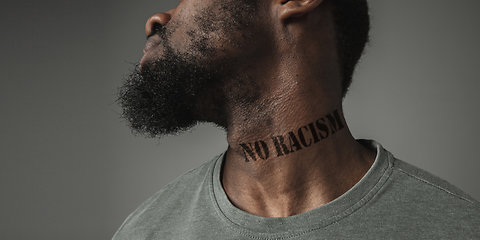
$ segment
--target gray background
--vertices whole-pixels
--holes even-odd
[[[2,1],[1,17],[0,148],[0,239],[109,239],[127,216],[143,201],[174,178],[226,149],[225,133],[209,125],[201,125],[191,132],[158,140],[134,137],[119,116],[120,109],[115,104],[116,90],[133,63],[140,60],[145,39],[144,24],[149,15],[171,9],[178,1],[84,1],[28,1]],[[371,47],[359,67],[350,93],[345,101],[345,114],[356,138],[376,139],[398,157],[440,176],[461,188],[475,198],[480,200],[480,190],[477,185],[480,181],[478,152],[480,128],[478,124],[480,95],[479,68],[480,45],[479,23],[480,2],[473,0],[446,1],[432,0],[385,1],[371,1],[373,23]]]

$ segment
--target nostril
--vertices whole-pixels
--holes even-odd
[[[147,37],[147,39],[154,35],[158,33],[163,26],[159,23],[155,22],[152,27],[151,30],[150,34]]]
[[[171,16],[168,12],[166,13],[158,13],[152,16],[148,19],[146,24],[145,27],[145,32],[147,36],[151,36],[163,28],[161,27],[165,25],[170,21],[171,17]]]

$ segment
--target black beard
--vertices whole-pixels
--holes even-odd
[[[118,97],[118,101],[123,110],[123,117],[127,120],[130,127],[134,133],[138,133],[152,138],[179,133],[187,130],[196,125],[200,121],[204,119],[196,113],[204,109],[206,90],[218,87],[221,82],[219,76],[218,69],[211,65],[204,63],[201,65],[193,59],[189,59],[185,55],[176,53],[171,47],[166,46],[163,57],[142,66],[142,71],[137,64],[132,73],[127,76],[123,86],[119,88]],[[202,66],[209,66],[208,69]]]
[[[255,82],[248,76],[238,77],[233,73],[238,71],[239,62],[242,62],[237,54],[228,53],[212,45],[206,36],[213,32],[222,32],[225,38],[230,38],[231,48],[242,49],[252,38],[247,30],[252,29],[252,22],[257,2],[257,0],[231,1],[218,1],[219,5],[213,5],[200,15],[194,17],[199,24],[199,31],[206,34],[192,33],[192,46],[183,54],[173,49],[169,43],[169,37],[176,27],[180,26],[186,28],[187,24],[180,22],[170,24],[170,29],[160,28],[157,33],[162,39],[164,50],[163,57],[143,65],[141,72],[138,65],[126,78],[123,86],[119,88],[117,101],[123,109],[123,116],[134,133],[141,134],[152,138],[175,134],[189,129],[199,122],[212,122],[227,130],[231,106],[246,106],[255,101],[260,96]]]

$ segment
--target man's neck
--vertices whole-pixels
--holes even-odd
[[[307,137],[311,123],[308,123],[294,131],[262,140],[254,141],[248,143],[230,144],[222,172],[222,178],[223,186],[231,202],[237,207],[252,214],[265,217],[282,217],[291,216],[311,210],[327,203],[337,198],[354,186],[364,175],[370,167],[375,157],[375,153],[364,148],[349,136],[348,129],[334,129],[333,125],[325,124],[320,120],[312,123],[319,123],[320,128],[328,131],[322,131],[314,125],[313,131],[317,131],[319,141],[311,134]],[[305,132],[303,138],[297,134],[301,131]],[[283,136],[283,142],[279,139]]]
[[[258,66],[262,71],[252,69],[252,77],[256,73],[262,74],[256,82],[260,97],[250,104],[230,104],[227,137],[229,145],[222,173],[222,183],[229,199],[236,207],[255,215],[267,217],[284,217],[294,215],[308,211],[332,201],[353,187],[366,173],[375,159],[375,152],[368,150],[355,141],[348,128],[342,110],[341,81],[335,55],[329,48],[310,49],[303,46],[314,46],[308,42],[304,44],[288,45],[279,57],[272,57],[270,61],[261,61]],[[265,67],[260,64],[271,64]]]
[[[229,127],[227,138],[229,145],[222,173],[222,180],[223,186],[230,200],[236,207],[255,215],[267,217],[284,217],[298,214],[314,209],[335,199],[347,191],[357,183],[369,169],[375,158],[375,153],[365,148],[355,141],[346,124],[341,107],[326,107],[335,105],[328,102],[329,96],[312,101],[305,101],[311,99],[307,90],[299,90],[307,98],[296,97],[297,101],[289,99],[291,106],[285,103],[278,103],[276,110],[269,109],[269,117],[256,118],[267,121],[262,123],[254,122],[246,123],[238,120]]]

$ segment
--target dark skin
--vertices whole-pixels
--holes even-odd
[[[222,182],[226,193],[232,203],[238,208],[255,215],[266,217],[285,217],[303,213],[323,205],[339,197],[355,185],[366,173],[375,159],[375,153],[356,142],[347,127],[319,143],[290,154],[282,156],[273,155],[267,160],[245,161],[245,153],[239,144],[268,139],[272,136],[283,135],[338,109],[342,121],[345,122],[342,112],[341,76],[335,47],[334,28],[331,18],[332,7],[328,0],[263,0],[259,10],[254,32],[265,37],[258,37],[244,45],[240,51],[230,44],[229,37],[221,32],[211,32],[210,41],[220,48],[227,49],[224,54],[237,54],[242,61],[235,70],[235,74],[248,76],[252,79],[261,94],[253,103],[248,104],[228,99],[228,97],[237,95],[234,88],[231,93],[226,93],[226,108],[220,116],[205,117],[204,121],[224,122],[227,129],[227,140],[229,145],[222,173]],[[149,17],[145,29],[148,36],[156,24],[165,25],[178,19],[193,24],[179,29],[172,35],[173,47],[180,52],[188,46],[187,31],[199,31],[190,16],[213,4],[215,0],[182,0],[177,8]],[[148,41],[142,64],[157,56],[161,56],[163,50],[156,45],[154,39]],[[269,146],[271,152],[275,151],[274,146]]]

